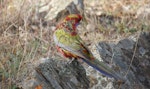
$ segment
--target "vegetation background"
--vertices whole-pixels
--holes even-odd
[[[48,13],[47,9],[43,3],[47,3],[51,0],[0,0],[0,85],[1,89],[16,89],[21,80],[31,72],[29,69],[37,60],[43,57],[54,57],[57,55],[52,38],[53,29],[55,28],[56,23],[52,21],[46,21],[45,16],[46,12],[39,13],[41,12],[39,11],[44,9]],[[81,36],[86,42],[89,46],[90,49],[94,51],[93,45],[101,41],[116,42],[122,39],[132,35],[136,38],[138,33],[142,31],[149,31],[150,27],[149,20],[150,22],[150,0],[93,0],[85,0],[85,10],[84,12],[87,17],[88,22],[84,22],[78,27],[82,29],[79,32]],[[63,4],[60,5],[63,6]]]

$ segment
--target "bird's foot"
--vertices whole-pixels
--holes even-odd
[[[70,58],[70,59],[67,63],[66,61],[66,65],[70,65],[75,59],[76,58]]]
[[[71,58],[71,61],[70,59],[68,63],[71,64],[75,59],[76,58]]]

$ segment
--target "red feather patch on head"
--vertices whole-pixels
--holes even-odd
[[[70,14],[72,15],[68,15],[64,20],[65,21],[67,21],[74,20],[76,24],[77,23],[82,19],[82,16],[78,14]]]
[[[72,29],[72,31],[77,29],[75,28],[77,27],[79,23],[82,18],[82,16],[78,14],[71,14],[66,17],[65,18],[63,21],[62,26],[63,24],[63,28],[64,27],[71,31]],[[77,35],[73,33],[72,35]]]

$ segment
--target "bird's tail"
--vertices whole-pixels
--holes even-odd
[[[82,59],[83,61],[87,63],[87,64],[91,66],[95,69],[97,70],[104,75],[108,77],[113,78],[117,80],[125,81],[125,79],[123,78],[124,77],[118,74],[112,69],[110,67],[106,66],[106,64],[96,59],[94,60]]]

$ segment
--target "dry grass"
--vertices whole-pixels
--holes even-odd
[[[29,66],[37,60],[41,58],[41,57],[52,56],[54,51],[52,53],[53,47],[53,43],[51,37],[52,32],[50,28],[46,25],[46,22],[43,22],[41,18],[35,17],[37,15],[35,11],[34,3],[32,2],[28,2],[31,0],[17,0],[12,2],[11,0],[6,0],[8,1],[4,1],[0,2],[3,4],[5,3],[6,4],[0,8],[2,8],[0,22],[0,32],[1,30],[0,37],[0,81],[0,85],[1,89],[15,89],[16,85],[16,83],[20,81],[19,79],[23,79],[30,71],[28,70]]]
[[[150,27],[149,22],[145,20],[145,18],[144,17],[140,17],[144,19],[140,19],[139,20],[138,14],[139,8],[140,8],[149,3],[150,3],[150,1],[148,0],[110,0],[104,1],[106,0],[96,0],[92,1],[90,0],[86,0],[86,6],[88,7],[84,8],[87,10],[86,14],[89,19],[88,21],[92,24],[90,28],[90,32],[89,30],[85,30],[81,33],[85,33],[83,37],[83,35],[81,36],[89,42],[89,40],[93,42],[106,41],[117,41],[124,38],[137,33],[137,32],[142,30],[144,31],[148,31]],[[88,28],[83,28],[86,29]],[[95,28],[94,30],[92,29]],[[91,39],[93,40],[90,40]]]
[[[36,10],[36,5],[39,4],[38,0],[33,1],[31,0],[0,0],[0,54],[0,89],[14,89],[18,86],[16,84],[22,79],[30,73],[31,72],[27,69],[37,60],[43,57],[47,57],[48,56],[52,57],[53,56],[55,52],[54,45],[52,38],[52,30],[49,23],[44,21],[42,16],[39,17],[39,15]],[[113,40],[118,40],[122,37],[124,37],[132,34],[143,28],[144,29],[148,30],[149,29],[149,25],[147,25],[137,22],[133,17],[138,7],[148,2],[150,0],[136,0],[136,2],[133,2],[133,0],[128,0],[124,3],[121,3],[125,0],[119,0],[121,1],[115,0],[111,0],[107,1],[103,0],[101,2],[97,0],[100,4],[103,10],[106,14],[106,15],[115,16],[110,19],[107,19],[109,17],[98,16],[96,17],[92,15],[88,17],[92,24],[93,23],[94,23],[95,29],[91,30],[85,30],[80,32],[82,32],[81,36],[85,41],[89,42],[89,44],[98,42],[102,40],[112,41]],[[130,4],[132,8],[127,12],[122,12],[122,7],[124,6],[125,7]],[[87,25],[85,23],[82,29],[87,29],[85,25]],[[101,18],[102,22],[98,22],[97,19],[99,19]],[[108,22],[104,22],[102,21],[107,21],[108,20]],[[111,24],[107,23],[110,21]]]

